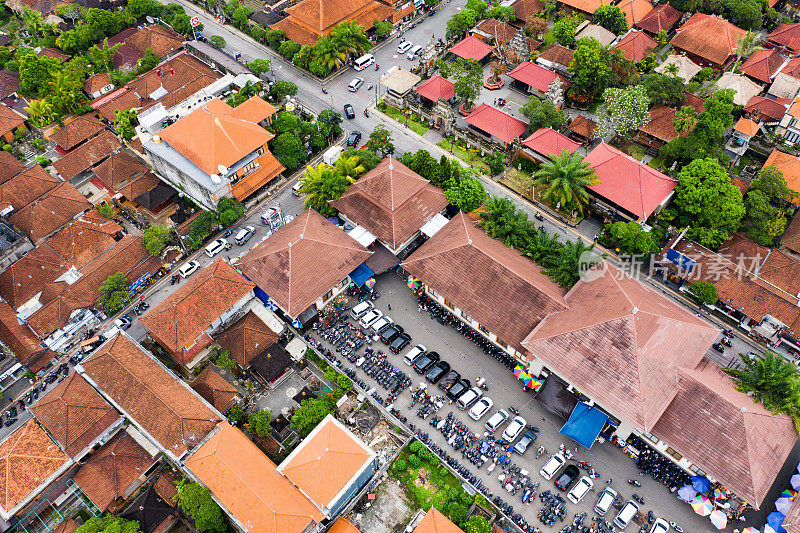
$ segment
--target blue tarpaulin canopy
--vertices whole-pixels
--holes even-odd
[[[366,281],[374,275],[374,273],[365,263],[361,263],[354,271],[350,273],[350,278],[357,286],[361,286]]]
[[[600,433],[608,419],[607,415],[598,409],[580,401],[574,408],[570,417],[560,431],[562,433],[588,449],[590,449]]]

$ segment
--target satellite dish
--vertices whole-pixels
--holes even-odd
[[[225,174],[227,173],[227,169],[224,165],[220,164],[219,163],[218,168],[220,174]]]
[[[146,17],[146,21],[151,24],[153,24],[155,21],[152,16],[147,15],[149,16]]]
[[[215,174],[212,174],[210,177],[213,183],[217,184],[221,183],[221,179],[219,175]]]

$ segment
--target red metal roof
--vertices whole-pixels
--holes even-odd
[[[454,83],[438,75],[434,75],[415,89],[415,92],[427,99],[436,102],[440,99],[448,100],[454,96]]]
[[[523,145],[545,156],[553,154],[560,154],[564,149],[571,155],[581,144],[550,128],[541,128],[535,132],[523,141]]]
[[[600,182],[587,188],[643,220],[648,218],[671,193],[678,182],[641,162],[602,142],[586,156],[585,160],[595,171]]]
[[[512,78],[528,85],[542,92],[546,92],[551,84],[558,76],[556,73],[532,62],[528,61],[524,61],[507,74]]]
[[[481,104],[465,119],[469,124],[508,144],[524,133],[527,128],[527,124],[493,107],[486,104]]]
[[[474,36],[469,36],[458,43],[450,49],[450,52],[465,59],[474,59],[480,61],[490,53],[492,52],[493,47],[485,42]]]

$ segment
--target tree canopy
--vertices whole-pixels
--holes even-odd
[[[149,253],[154,256],[160,255],[169,240],[171,231],[168,226],[160,224],[149,226],[143,233],[143,244]]]
[[[566,114],[561,110],[557,109],[551,100],[547,99],[542,100],[535,95],[531,95],[528,102],[520,108],[520,112],[529,120],[530,131],[535,131],[544,127],[558,128],[566,122]]]
[[[184,481],[178,485],[178,501],[180,505],[191,517],[194,521],[196,527],[203,531],[208,531],[212,533],[224,533],[227,529],[222,511],[218,504],[212,499],[210,490],[206,487],[198,483]]]
[[[105,312],[110,315],[115,313],[124,307],[129,300],[129,289],[130,285],[123,273],[119,272],[109,276],[106,280],[102,282],[100,289],[99,303]]]
[[[301,186],[300,193],[305,197],[305,207],[312,209],[327,217],[336,215],[336,211],[328,202],[341,196],[355,180],[352,176],[346,176],[337,168],[324,163],[320,163],[313,167],[308,167],[304,176],[300,180]]]
[[[626,31],[628,27],[625,16],[620,7],[613,5],[600,5],[595,11],[593,15],[593,22],[618,35]]]
[[[106,514],[102,516],[90,518],[82,525],[78,528],[76,533],[140,533],[140,525],[138,521],[126,520],[112,514]]]
[[[637,85],[629,88],[618,88],[608,87],[603,94],[603,102],[598,108],[596,113],[600,120],[596,133],[600,137],[604,137],[611,132],[626,138],[636,132],[650,121],[650,102],[644,86]]]
[[[478,208],[485,202],[487,195],[482,182],[478,178],[470,177],[460,180],[445,191],[446,196],[449,202],[464,212],[471,212]]]
[[[302,401],[301,405],[294,412],[291,419],[291,426],[297,430],[302,435],[306,435],[312,431],[331,411],[329,403],[324,399],[307,399]]]
[[[585,187],[599,182],[594,171],[577,151],[570,154],[564,149],[561,154],[552,156],[550,162],[544,163],[534,175],[533,186],[546,186],[542,199],[556,206],[557,204],[566,209],[577,210],[581,213],[588,202],[588,193]]]

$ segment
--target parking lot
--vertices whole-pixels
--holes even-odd
[[[376,288],[382,296],[374,302],[376,307],[399,323],[412,337],[411,344],[398,355],[389,353],[389,361],[413,377],[412,389],[426,380],[403,362],[402,356],[412,345],[421,344],[436,352],[464,377],[474,383],[480,377],[485,378],[489,389],[486,393],[494,402],[494,407],[477,422],[468,417],[466,412],[446,402],[437,414],[444,417],[450,412],[480,437],[485,433],[484,422],[500,408],[508,410],[509,406],[517,408],[528,424],[539,427],[538,438],[522,456],[513,453],[511,461],[529,472],[533,480],[542,482],[537,492],[548,489],[555,490],[554,480],[546,481],[538,473],[546,461],[563,444],[571,450],[574,459],[567,464],[585,461],[590,463],[601,476],[579,504],[567,503],[567,519],[550,528],[545,527],[535,518],[542,505],[538,499],[528,504],[521,504],[522,491],[513,496],[499,485],[498,476],[503,472],[498,466],[491,474],[487,470],[489,463],[479,469],[463,460],[471,472],[478,475],[494,495],[500,495],[531,523],[545,531],[560,531],[578,512],[587,512],[589,521],[594,515],[593,506],[609,480],[622,499],[628,501],[634,492],[645,498],[644,514],[651,509],[655,516],[676,522],[686,531],[717,531],[707,519],[696,514],[665,487],[648,476],[640,476],[634,461],[609,442],[595,443],[589,452],[558,432],[565,421],[541,407],[531,392],[526,392],[510,370],[478,349],[473,343],[449,326],[442,326],[426,313],[419,311],[416,297],[406,286],[406,281],[392,272],[378,276]],[[416,415],[419,404],[410,410],[411,394],[406,389],[393,405],[408,418],[408,423],[428,432],[433,442],[461,461],[461,454],[455,452],[440,433]],[[359,369],[356,375],[374,386],[375,382]],[[642,487],[635,487],[627,484],[628,479],[640,480]],[[729,532],[750,523],[728,524]],[[537,448],[542,445],[548,451],[536,459]],[[632,523],[626,530],[638,531],[640,524]],[[378,385],[377,392],[385,397],[387,392]],[[379,341],[372,346],[378,349],[386,349]],[[437,387],[428,385],[437,394],[442,394]],[[355,367],[344,359],[344,367]],[[616,511],[612,509],[607,518],[611,519]],[[495,433],[500,436],[504,425]],[[581,469],[581,476],[587,473]]]

